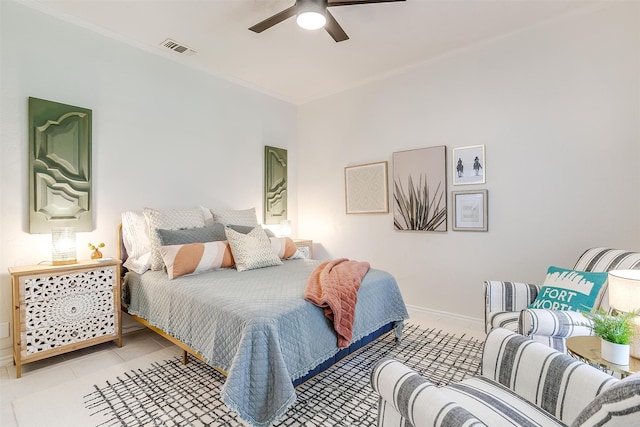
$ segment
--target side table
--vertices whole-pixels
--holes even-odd
[[[13,355],[16,368],[16,377],[21,378],[21,365],[53,356],[109,341],[115,341],[118,347],[122,346],[120,312],[120,260],[114,259],[80,261],[75,264],[57,266],[39,265],[9,268],[12,281],[13,311]]]
[[[600,338],[595,336],[576,336],[567,338],[566,343],[568,352],[573,355],[589,364],[596,365],[606,370],[616,372],[620,374],[622,378],[640,371],[640,360],[631,356],[628,365],[620,365],[614,364],[602,358],[600,350]]]
[[[313,241],[308,239],[293,239],[293,240],[297,247],[301,252],[305,254],[305,258],[310,259],[314,258],[313,257]]]

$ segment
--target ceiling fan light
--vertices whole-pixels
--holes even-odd
[[[297,0],[296,5],[296,12],[297,16],[296,21],[301,28],[309,30],[316,30],[322,28],[326,23],[326,9],[328,2],[327,0]]]
[[[325,15],[314,11],[309,11],[298,14],[297,19],[297,23],[301,28],[309,30],[316,30],[324,27],[326,23],[326,19]]]

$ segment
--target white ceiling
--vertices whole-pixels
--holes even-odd
[[[291,18],[259,34],[249,31],[249,27],[294,4],[294,0],[24,0],[31,6],[122,40],[244,84],[298,105],[345,89],[427,60],[443,53],[506,34],[591,4],[595,1],[567,0],[409,0],[401,2],[333,7],[329,9],[351,39],[337,44],[324,30],[306,31],[296,26],[295,18]],[[196,55],[186,56],[164,49],[159,45],[168,37],[197,51]]]

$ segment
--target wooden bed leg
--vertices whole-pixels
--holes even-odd
[[[183,365],[186,365],[188,362],[188,354],[186,350],[183,350]]]

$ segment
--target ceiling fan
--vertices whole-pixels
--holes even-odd
[[[297,0],[294,5],[272,16],[249,28],[249,30],[260,33],[293,16],[297,15],[297,24],[303,28],[312,30],[324,27],[336,42],[344,41],[350,39],[346,33],[328,10],[327,7],[355,5],[402,1],[406,0],[301,0]]]

